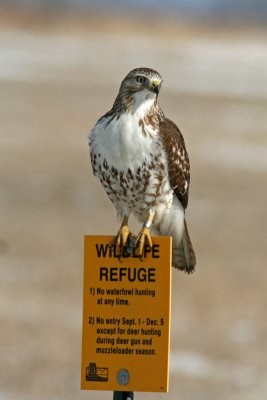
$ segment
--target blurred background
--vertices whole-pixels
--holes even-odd
[[[0,4],[0,262],[0,400],[89,399],[112,399],[112,392],[80,392],[80,365],[82,309],[83,234],[114,234],[118,226],[115,212],[100,184],[92,175],[88,151],[87,134],[98,118],[111,107],[122,79],[131,69],[141,66],[153,67],[162,74],[164,81],[160,96],[160,102],[165,114],[179,126],[184,135],[191,162],[191,186],[188,216],[190,232],[197,256],[197,270],[191,277],[173,270],[170,390],[169,394],[136,393],[136,399],[233,400],[259,400],[267,398],[267,317],[266,275],[267,134],[266,123],[267,93],[267,3],[263,0],[194,0],[136,1],[2,0]],[[133,231],[139,230],[137,224],[132,222]]]

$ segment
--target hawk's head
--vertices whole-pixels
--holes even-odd
[[[131,110],[132,113],[135,113],[138,109],[141,116],[147,114],[151,108],[155,107],[157,103],[157,98],[163,80],[160,74],[156,71],[152,69],[143,67],[141,68],[137,68],[129,72],[122,82],[121,84],[119,93],[115,101],[113,108],[118,112],[127,111]]]
[[[143,91],[154,95],[154,97],[158,95],[163,79],[159,73],[152,69],[143,67],[141,68],[137,68],[129,72],[125,78],[122,82],[120,91],[125,92],[129,92],[127,93],[132,94]]]
[[[135,69],[129,72],[122,82],[120,88],[119,93],[114,102],[111,112],[119,115],[123,112],[130,112],[134,113],[138,110],[141,117],[149,112],[151,108],[155,109],[155,108],[159,109],[157,102],[157,98],[163,80],[160,74],[156,71],[152,69],[143,67]]]

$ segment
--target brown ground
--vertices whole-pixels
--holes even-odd
[[[117,226],[115,213],[100,185],[92,175],[89,164],[87,133],[98,117],[111,106],[121,80],[130,69],[137,66],[153,66],[164,75],[164,85],[160,98],[165,113],[177,123],[184,134],[191,160],[192,176],[188,215],[190,231],[197,255],[197,271],[192,277],[173,270],[171,366],[169,394],[136,394],[136,399],[180,399],[259,400],[267,397],[266,241],[267,167],[266,111],[267,103],[267,70],[266,33],[242,29],[202,28],[156,22],[151,36],[145,22],[135,27],[134,19],[121,27],[118,20],[96,20],[91,21],[37,26],[2,24],[0,40],[0,118],[1,122],[0,151],[0,205],[1,209],[0,252],[0,360],[0,400],[81,399],[112,399],[112,393],[79,391],[82,300],[83,234],[115,233]]]

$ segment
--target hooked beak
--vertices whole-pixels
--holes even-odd
[[[150,88],[149,89],[158,95],[159,93],[159,91],[161,86],[161,82],[157,80],[153,80],[151,86],[150,84]]]

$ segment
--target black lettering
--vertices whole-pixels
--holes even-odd
[[[124,268],[110,267],[112,268],[106,267],[100,267],[100,281],[108,281],[115,282],[127,280],[131,282],[139,281],[140,282],[156,282],[156,268],[143,268],[145,267],[137,268],[130,268],[122,267]]]
[[[158,325],[158,324],[157,320],[154,320],[150,318],[147,318],[146,320],[146,324],[149,325]]]
[[[155,349],[135,349],[135,354],[138,355],[156,355]]]
[[[105,258],[107,253],[108,248],[108,244],[104,245],[105,244],[100,244],[100,247],[97,243],[96,245],[96,249],[97,255],[98,258],[103,257]]]
[[[136,258],[140,259],[139,249],[138,251],[137,247],[134,247],[132,253],[132,258]]]
[[[141,282],[143,282],[147,280],[147,278],[146,269],[144,268],[140,268],[138,271],[138,280]]]
[[[127,275],[127,268],[120,268],[120,276],[119,280],[121,281],[124,279],[121,279]]]
[[[108,244],[104,244],[103,243],[99,244],[95,244],[97,256],[99,258],[104,257],[102,258],[110,257],[119,258],[122,256],[123,258],[127,258],[131,256],[134,258],[140,258],[140,254],[139,256],[138,251],[135,247],[130,255],[125,248],[124,250],[123,248],[123,254],[118,253],[116,246],[113,246],[111,249]],[[158,258],[160,257],[159,252],[159,244],[154,244],[151,249],[149,245],[144,245],[144,258],[146,258],[148,253],[151,253],[152,258]]]
[[[101,267],[100,270],[100,281],[104,280],[107,281],[110,279],[108,277],[109,269],[105,267]]]
[[[132,269],[129,269],[128,272],[128,279],[130,282],[134,282],[136,279],[136,268]]]
[[[148,268],[148,279],[146,279],[150,282],[154,282],[156,281],[155,276],[156,276],[155,269],[156,268]]]
[[[113,267],[115,268],[110,268],[110,281],[118,281],[117,272],[118,272],[118,268],[117,268]]]
[[[145,257],[146,259],[147,253],[151,252],[151,247],[150,246],[146,244],[144,247],[144,259]],[[153,249],[153,246],[152,247]]]
[[[152,258],[160,258],[159,253],[158,255],[159,251],[159,244],[155,244],[157,245],[153,245],[152,248]]]
[[[121,254],[117,253],[117,249],[115,245],[111,248],[110,247],[109,256],[109,257],[113,257],[112,256],[116,258],[118,258],[121,256],[119,255]]]

